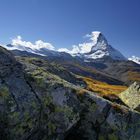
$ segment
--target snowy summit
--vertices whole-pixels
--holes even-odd
[[[138,64],[140,64],[140,58],[135,56],[130,57],[132,58],[128,58],[128,60],[132,61]]]
[[[63,51],[68,53],[72,55],[73,56],[80,56],[85,58],[85,60],[88,59],[100,59],[106,57],[111,57],[112,59],[119,60],[126,60],[126,59],[119,51],[115,49],[110,45],[109,45],[107,40],[104,35],[100,32],[99,31],[95,31],[90,34],[86,35],[87,38],[89,38],[87,41],[78,45],[74,45],[72,50],[69,50],[65,48],[59,49],[60,53],[61,52]]]

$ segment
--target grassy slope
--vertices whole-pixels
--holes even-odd
[[[87,86],[86,89],[92,91],[96,92],[103,95],[104,94],[116,94],[120,93],[126,89],[127,88],[126,86],[114,85],[98,80],[97,80],[99,75],[97,71],[93,69],[92,72],[95,76],[97,73],[97,77],[96,81],[92,76],[92,78],[88,78],[87,76],[77,76],[80,77],[81,78],[75,78],[78,77],[73,75],[67,76],[69,73],[69,71],[66,71],[66,69],[62,67],[62,66],[55,63],[50,63],[45,60],[43,60],[36,58],[20,57],[16,58],[21,62],[27,65],[30,65],[30,67],[37,67],[35,72],[34,70],[32,73],[32,74],[36,75],[37,78],[38,76],[37,81],[38,79],[40,84],[40,76],[44,74],[45,71],[45,73],[44,77],[45,77],[46,73],[49,80],[54,79],[48,77],[53,77],[55,76],[60,77],[56,79],[62,78],[65,82],[65,80],[69,82],[70,79],[74,79],[76,83],[76,81],[83,81],[85,82]],[[81,66],[81,68],[79,65],[77,66],[84,70],[89,72],[91,72],[91,69],[85,68]],[[63,77],[68,77],[63,79],[62,74],[65,76]],[[79,74],[81,74],[80,72]],[[112,80],[111,78],[110,80]]]
[[[87,88],[88,90],[102,94],[118,94],[127,89],[127,88],[128,87],[124,86],[119,85],[121,86],[117,85],[111,85],[104,82],[102,82],[89,78],[83,77],[83,79],[86,83],[87,84]]]
[[[105,82],[112,85],[123,85],[124,83],[122,81],[118,80],[117,79],[110,76],[110,75],[97,70],[93,67],[90,67],[85,65],[85,66],[81,64],[81,65],[77,63],[63,63],[62,66],[63,66],[69,71],[77,75],[85,77],[89,77],[93,79],[97,79],[95,80]]]

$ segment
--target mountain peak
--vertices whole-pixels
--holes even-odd
[[[92,44],[96,44],[99,40],[102,40],[107,41],[104,35],[99,31],[95,31],[91,32],[90,36],[88,33],[87,37],[91,38],[89,39],[94,43]]]
[[[95,43],[98,39],[101,34],[102,36],[102,33],[98,31],[93,31],[90,36],[91,36],[91,40],[95,41]]]
[[[41,41],[42,40],[35,41],[35,43],[32,43],[27,41],[23,41],[21,37],[19,36],[16,38],[12,40],[12,44],[11,45],[7,45],[6,48],[10,50],[15,50],[24,51],[37,54],[40,55],[48,55],[48,52],[52,51],[56,53],[62,52],[66,52],[72,55],[73,56],[84,57],[84,59],[102,59],[108,57],[109,57],[115,60],[125,60],[125,58],[119,51],[115,49],[110,45],[109,44],[107,40],[103,34],[99,31],[94,31],[87,35],[85,36],[89,38],[89,39],[83,43],[82,43],[78,45],[73,45],[73,49],[71,50],[66,49],[68,48],[62,48],[58,50],[56,50],[52,44]]]
[[[92,51],[99,49],[101,49],[105,50],[108,46],[108,44],[107,40],[104,35],[100,32],[92,32],[92,36],[91,40],[94,42],[92,47],[91,50]]]
[[[84,43],[87,45],[89,52],[85,53],[85,58],[88,59],[100,59],[105,57],[109,57],[115,60],[126,60],[126,58],[117,50],[110,45],[109,44],[107,40],[104,35],[100,32],[99,31],[95,31],[94,33],[94,31],[90,34],[92,35],[89,35],[91,42],[89,43]],[[86,49],[86,46],[85,47]]]

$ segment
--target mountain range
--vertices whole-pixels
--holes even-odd
[[[58,52],[64,52],[69,54],[74,57],[78,57],[82,58],[87,62],[89,62],[93,60],[100,59],[107,57],[109,57],[114,60],[127,60],[127,58],[124,56],[117,50],[110,45],[105,37],[102,33],[98,31],[94,31],[90,36],[90,40],[78,46],[75,45],[72,50],[69,50],[65,48],[61,48],[57,50],[55,50],[53,46],[50,45],[52,44],[46,43],[46,45],[44,48],[44,44],[41,40],[37,41],[36,40],[36,45],[33,45],[29,42],[22,42],[20,36],[18,36],[18,41],[13,41],[12,44],[9,44],[4,47],[8,49],[9,50],[14,50],[23,51],[43,56],[54,55],[62,55]],[[132,58],[128,58],[128,61],[129,60],[139,64],[140,59],[138,57],[132,56]]]
[[[34,45],[29,42],[23,42],[19,36],[17,41],[15,41],[5,46],[0,46],[0,125],[0,139],[5,140],[80,140],[124,140],[128,139],[133,140],[139,140],[140,136],[139,130],[140,128],[140,114],[139,110],[140,102],[139,98],[140,80],[140,65],[127,59],[123,54],[111,46],[102,33],[95,31],[90,36],[90,40],[85,43],[74,46],[72,50],[62,48],[56,51],[51,44],[45,44],[38,40],[35,45]]]
[[[49,43],[46,48],[44,45],[41,41],[37,41],[35,45],[31,44],[28,42],[22,42],[20,37],[19,36],[18,41],[13,41],[12,44],[8,44],[8,45],[4,47],[13,52],[15,56],[29,56],[36,57],[49,60],[49,61],[58,63],[59,64],[69,71],[77,75],[84,76],[82,77],[88,76],[89,78],[93,78],[96,80],[100,81],[105,82],[112,85],[127,85],[131,84],[136,81],[140,83],[140,66],[137,62],[138,62],[138,58],[134,60],[134,56],[133,59],[128,60],[123,54],[111,46],[108,42],[104,35],[100,32],[95,31],[97,32],[93,32],[90,36],[90,40],[85,43],[78,45],[80,46],[76,46],[71,50],[67,50],[69,49],[62,48],[56,51]]]

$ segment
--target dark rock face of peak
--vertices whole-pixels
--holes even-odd
[[[110,45],[109,44],[107,40],[103,34],[99,32],[92,32],[91,36],[90,34],[91,39],[90,43],[87,43],[90,48],[91,46],[91,51],[85,54],[85,59],[86,59],[92,62],[93,60],[104,59],[107,57],[111,58],[109,59],[118,60],[126,60],[126,58],[117,50]]]
[[[94,45],[91,49],[91,52],[96,50],[99,49],[103,49],[104,50],[109,46],[107,40],[102,33],[97,34],[99,35],[94,34],[96,35],[93,34],[93,40],[95,44]]]
[[[61,76],[55,74],[47,70],[47,66],[38,59],[40,58],[34,58],[30,57],[22,58],[19,57],[21,63],[17,62],[10,52],[0,47],[0,138],[4,140],[41,140],[45,139],[50,140],[68,140],[72,139],[75,140],[79,139],[88,140],[99,140],[128,139],[139,140],[140,134],[139,135],[140,123],[140,117],[139,113],[131,111],[127,108],[110,102],[102,98],[97,96],[92,92],[86,90],[69,82]],[[60,66],[55,66],[59,70],[64,68],[60,68]],[[49,67],[53,66],[54,68],[54,64],[50,64]]]

